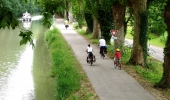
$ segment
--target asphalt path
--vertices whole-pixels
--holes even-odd
[[[151,56],[159,61],[164,62],[164,61],[163,58],[164,60],[163,48],[154,46],[152,45],[148,45],[148,51],[150,55]],[[128,45],[126,46],[132,47],[133,43],[133,41],[129,39],[125,39],[125,45]]]
[[[99,48],[95,45],[91,44],[94,50],[94,52],[93,52],[96,57],[96,61],[91,67],[86,61],[87,54],[85,51],[89,42],[89,41],[77,33],[71,26],[67,29],[66,30],[63,24],[64,20],[58,18],[53,26],[53,27],[57,27],[61,32],[63,36],[73,50],[76,58],[77,58],[83,68],[93,87],[98,96],[99,96],[100,100],[156,100],[155,97],[154,97],[147,91],[132,77],[128,74],[122,69],[122,70],[115,69],[113,64],[113,60],[111,59],[106,55],[106,56],[103,60],[101,57],[99,53]]]

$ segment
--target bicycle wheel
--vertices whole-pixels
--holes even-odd
[[[90,59],[90,64],[92,67],[93,61],[93,59]]]
[[[118,62],[118,66],[119,70],[121,70],[121,66],[120,62]]]
[[[103,58],[103,60],[105,56],[103,50],[101,53],[101,58]]]
[[[103,60],[105,56],[103,52],[102,55]]]

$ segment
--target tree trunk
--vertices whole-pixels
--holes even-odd
[[[69,23],[72,23],[73,21],[72,8],[72,3],[70,1],[69,6],[69,12],[68,13]]]
[[[100,34],[100,25],[96,17],[93,16],[93,33],[92,38],[99,38]]]
[[[90,30],[88,26],[87,25],[86,32],[85,34],[89,34],[90,32]]]
[[[144,54],[143,49],[141,43],[141,36],[140,38],[142,31],[140,30],[143,30],[141,26],[142,26],[141,15],[142,14],[147,11],[147,0],[130,0],[132,7],[132,11],[134,15],[134,33],[133,42],[133,46],[130,59],[129,62],[136,65],[141,65],[143,66],[145,64],[144,59],[143,52]]]
[[[68,11],[64,10],[64,19],[67,19],[67,12]]]
[[[126,7],[123,5],[119,3],[121,2],[119,2],[115,3],[112,7],[112,9],[114,24],[114,29],[119,31],[118,32],[118,33],[116,37],[118,38],[115,40],[115,48],[119,47],[119,48],[123,46],[125,38],[125,34],[124,29],[125,31],[124,27],[125,19],[125,13]]]
[[[165,57],[164,55],[163,71],[163,76],[160,82],[160,87],[165,88],[170,88],[170,8],[169,10],[170,6],[170,1],[168,1],[166,6],[165,7],[164,14],[163,18],[164,16],[164,20],[167,26],[167,31],[168,33],[166,45],[164,49],[164,53]]]

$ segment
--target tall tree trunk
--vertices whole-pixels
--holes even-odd
[[[73,19],[72,8],[72,4],[73,3],[69,2],[69,12],[68,13],[69,23],[72,23],[73,21]]]
[[[140,43],[145,42],[147,41],[142,41],[142,39],[141,39],[143,36],[141,38],[142,30],[144,30],[142,26],[142,21],[141,14],[145,13],[147,10],[147,0],[130,0],[132,6],[131,6],[133,11],[132,11],[134,15],[134,33],[133,42],[133,46],[130,59],[129,62],[136,65],[143,65],[141,66],[145,65],[144,54],[143,48],[144,46]],[[147,47],[147,44],[145,44],[146,46],[144,47]],[[144,35],[146,35],[145,33]]]
[[[89,34],[91,32],[88,26],[87,25],[86,32],[85,34]]]
[[[100,34],[100,25],[96,17],[93,16],[93,33],[92,38],[99,38]]]
[[[86,32],[87,34],[91,32],[93,32],[93,19],[92,14],[88,13],[85,13],[84,15],[87,26]]]
[[[119,3],[121,2],[116,2],[112,7],[113,18],[114,22],[114,29],[119,31],[118,32],[118,33],[116,37],[118,38],[115,40],[115,48],[120,47],[118,48],[122,47],[123,44],[125,39],[125,34],[124,29],[125,31],[124,27],[125,29],[124,25],[125,21],[125,13],[126,7],[123,5]]]
[[[168,33],[166,45],[164,49],[164,53],[165,57],[164,55],[163,71],[163,76],[159,84],[160,86],[158,87],[166,88],[170,88],[170,1],[168,1],[165,7],[164,14],[164,20],[167,26],[167,31]]]
[[[68,11],[64,10],[64,19],[67,19],[67,12]]]

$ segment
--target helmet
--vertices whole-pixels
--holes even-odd
[[[119,47],[118,49],[117,47],[116,51],[120,51]]]
[[[90,44],[87,45],[90,47]]]

